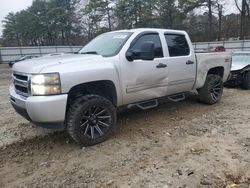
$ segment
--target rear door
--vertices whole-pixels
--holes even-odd
[[[192,90],[195,81],[196,75],[196,61],[195,54],[192,47],[190,48],[189,44],[191,44],[191,42],[188,36],[183,33],[184,34],[176,33],[166,33],[164,34],[167,45],[169,55],[167,59],[169,72],[168,77],[168,95],[179,93]]]

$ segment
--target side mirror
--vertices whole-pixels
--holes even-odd
[[[140,59],[145,60],[154,60],[154,52],[155,46],[153,42],[148,42],[150,41],[142,43],[140,53]]]
[[[133,61],[134,59],[134,52],[133,51],[129,49],[126,53],[126,57],[128,61]]]

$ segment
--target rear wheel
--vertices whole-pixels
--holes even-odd
[[[242,88],[245,89],[250,90],[250,71],[248,71],[244,73],[242,80]]]
[[[67,130],[69,134],[75,141],[79,143],[83,146],[89,146],[97,144],[104,141],[112,134],[115,129],[116,125],[116,110],[114,106],[110,101],[103,97],[95,95],[87,95],[79,98],[74,101],[70,106],[67,115]]]
[[[206,81],[204,85],[201,89],[198,90],[200,98],[200,100],[202,103],[209,104],[211,105],[216,103],[219,102],[223,93],[223,83],[222,79],[219,75],[209,74],[206,79]]]

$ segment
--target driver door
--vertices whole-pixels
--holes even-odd
[[[163,51],[160,37],[158,33],[154,32],[149,32],[140,34],[133,40],[129,49],[135,52],[140,52],[143,43],[148,42],[153,42],[155,47],[154,48],[154,60],[142,60],[138,58],[132,61],[129,61],[125,58],[121,58],[125,60],[123,61],[121,66],[123,91],[123,99],[124,99],[123,103],[127,104],[147,100],[164,96],[167,94],[168,76],[168,67],[166,59],[163,54]]]

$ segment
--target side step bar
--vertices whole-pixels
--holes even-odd
[[[151,99],[153,100],[142,101],[144,102],[135,103],[127,105],[127,108],[131,108],[135,106],[143,110],[146,110],[157,107],[159,104],[158,100],[160,99]],[[186,98],[184,93],[180,94],[179,94],[168,96],[169,97],[160,98],[162,99],[166,98],[170,100],[170,101],[177,102],[184,100],[186,99],[184,98]]]
[[[177,102],[185,100],[186,96],[185,98],[185,94],[182,93],[182,94],[173,95],[168,97],[168,99],[174,102]]]
[[[135,106],[143,110],[146,110],[157,107],[159,103],[158,104],[158,99],[155,99],[151,100],[145,101],[138,103],[130,104],[126,107],[131,108],[134,106]]]

